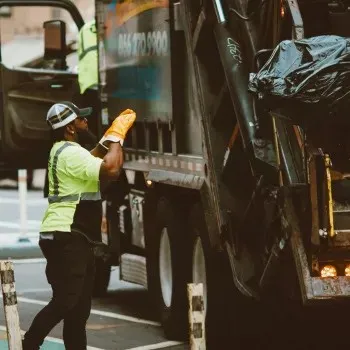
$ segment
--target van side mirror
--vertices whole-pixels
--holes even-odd
[[[64,70],[67,69],[66,60],[66,26],[64,21],[58,20],[53,20],[44,22],[44,37],[45,47],[44,56],[44,60],[48,62],[56,69],[60,69]]]

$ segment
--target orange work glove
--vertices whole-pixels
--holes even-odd
[[[132,126],[136,119],[136,114],[132,109],[127,109],[121,113],[113,122],[109,129],[105,133],[99,143],[105,148],[108,149],[108,144],[111,142],[120,142],[121,145],[123,145],[124,140],[128,131]]]

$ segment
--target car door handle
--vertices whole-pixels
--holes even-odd
[[[52,89],[60,89],[64,88],[64,85],[62,84],[51,84],[50,87]]]

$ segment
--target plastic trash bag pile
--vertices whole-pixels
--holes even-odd
[[[277,46],[268,60],[258,73],[250,73],[248,90],[256,94],[263,103],[271,109],[280,108],[285,111],[287,117],[296,120],[306,118],[322,117],[342,113],[350,107],[350,38],[328,35],[294,41],[288,40],[282,42]]]

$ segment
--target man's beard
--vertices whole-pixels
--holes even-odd
[[[85,148],[90,149],[94,148],[97,142],[97,138],[91,131],[87,129],[88,130],[81,130],[77,131],[77,140],[76,140],[81,146]]]

